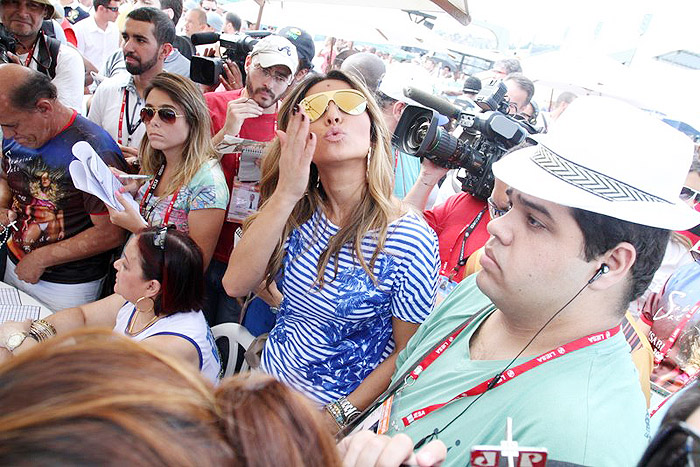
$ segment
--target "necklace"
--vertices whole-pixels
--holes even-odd
[[[160,317],[156,315],[141,329],[137,331],[133,330],[135,324],[137,313],[143,313],[134,306],[134,310],[136,313],[132,315],[126,330],[126,334],[132,337],[142,332],[154,324]],[[147,311],[153,311],[153,307],[152,309]]]

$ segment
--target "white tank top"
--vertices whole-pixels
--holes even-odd
[[[137,341],[142,341],[152,336],[161,335],[170,335],[179,337],[186,340],[192,344],[198,352],[199,360],[199,367],[204,377],[215,383],[217,382],[221,371],[220,357],[213,336],[202,311],[179,312],[162,318],[146,329],[134,336],[129,336],[126,331],[135,313],[135,305],[127,301],[118,312],[114,330]]]

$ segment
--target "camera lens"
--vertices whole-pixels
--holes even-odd
[[[407,134],[406,143],[407,147],[414,153],[419,149],[430,127],[430,117],[422,116],[417,118],[413,124],[409,129]]]

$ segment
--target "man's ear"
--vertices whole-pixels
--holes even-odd
[[[166,8],[161,10],[172,20],[174,17],[174,12],[172,8]]]
[[[165,60],[165,58],[169,56],[173,49],[173,47],[171,43],[165,43],[161,46],[162,48],[160,54],[162,59]]]
[[[600,275],[589,287],[596,290],[603,290],[625,281],[629,279],[628,274],[636,260],[636,250],[634,246],[627,242],[622,242],[602,255],[593,262],[595,269],[591,274],[592,278],[604,264],[608,266],[608,272]]]
[[[249,69],[252,63],[252,55],[250,54],[248,55],[247,55],[244,63],[244,67],[247,75],[249,74]]]
[[[407,105],[406,103],[401,101],[398,101],[393,104],[392,109],[392,114],[398,123],[399,119],[400,121],[401,116]]]
[[[38,112],[44,114],[51,115],[51,111],[55,108],[54,102],[52,99],[44,98],[40,98],[37,102],[35,106]]]

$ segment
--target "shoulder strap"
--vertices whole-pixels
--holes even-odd
[[[392,384],[356,418],[352,421],[342,430],[336,436],[337,441],[351,433],[353,429],[378,408],[387,399],[397,391],[404,382],[405,378],[431,353],[437,349],[450,335],[456,332],[459,328],[467,326],[475,319],[493,306],[489,304],[478,311],[440,338],[436,340],[436,344],[415,360],[415,362]]]
[[[57,59],[61,44],[59,40],[41,33],[40,32],[38,47],[38,59],[37,70],[42,73],[47,74],[52,80],[56,75]]]

